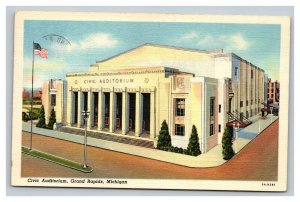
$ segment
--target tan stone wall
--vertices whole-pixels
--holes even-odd
[[[203,112],[202,114],[201,106],[204,104],[202,103],[203,97],[203,83],[201,82],[192,82],[191,85],[191,92],[190,99],[192,100],[191,105],[191,122],[197,129],[197,130],[199,137],[199,145],[203,140],[201,134],[202,130],[203,132],[202,122],[202,118]]]
[[[50,95],[49,86],[49,82],[47,82],[43,84],[42,95],[43,93],[42,98],[42,103],[44,107],[45,112],[45,116],[46,124],[48,124],[49,120],[50,113],[51,109],[50,102]]]
[[[218,99],[217,88],[218,90],[218,84],[217,80],[213,79],[205,78],[205,82],[203,91],[204,93],[204,99],[205,99],[203,108],[204,110],[204,115],[203,117],[204,121],[204,125],[202,126],[204,129],[204,133],[203,131],[202,137],[204,141],[203,143],[204,143],[202,151],[206,152],[213,147],[218,144],[218,134],[217,130],[218,124],[218,115],[217,111]],[[210,100],[211,96],[215,98],[214,107],[215,111],[214,115],[213,122],[211,122],[210,118]],[[210,135],[210,123],[214,123],[214,133],[211,137]]]
[[[57,90],[56,95],[56,104],[55,108],[56,116],[56,122],[58,123],[62,123],[63,121],[64,109],[63,104],[64,106],[64,99],[63,99],[65,95],[64,94],[64,89],[63,82],[61,81],[57,81],[57,87],[56,85]]]
[[[242,112],[245,117],[246,114],[246,108],[247,92],[247,88],[246,90],[247,85],[246,83],[247,77],[246,79],[247,73],[247,66],[245,61],[241,59],[240,64],[241,69],[240,74],[240,101],[244,102],[243,103],[242,107],[240,107],[240,112]],[[239,106],[241,106],[240,104],[239,102]]]

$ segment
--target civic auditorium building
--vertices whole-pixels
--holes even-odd
[[[89,130],[100,131],[104,133],[115,134],[127,136],[136,136],[136,138],[146,138],[156,142],[162,123],[165,119],[168,124],[173,146],[187,148],[193,124],[197,127],[201,152],[205,153],[216,145],[221,143],[224,130],[232,121],[239,121],[241,128],[251,123],[248,119],[260,112],[261,104],[265,99],[264,87],[266,82],[264,70],[239,57],[233,53],[224,53],[223,50],[206,51],[151,44],[145,44],[107,59],[95,63],[88,71],[70,73],[66,75],[67,81],[57,80],[51,80],[44,85],[43,91],[43,102],[47,115],[53,106],[56,110],[57,122],[62,123],[65,127],[78,128],[84,127],[84,122],[81,111],[86,110],[90,112],[87,124]]]

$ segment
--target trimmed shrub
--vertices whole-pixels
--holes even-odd
[[[30,119],[26,113],[24,112],[22,112],[22,119],[25,123],[26,122]]]
[[[192,127],[192,132],[190,137],[189,142],[187,149],[188,154],[193,156],[197,156],[201,154],[200,148],[198,135],[197,130],[194,124]]]
[[[228,160],[232,158],[234,156],[234,152],[232,146],[233,142],[232,144],[232,137],[233,139],[232,132],[228,129],[230,128],[225,128],[222,139],[222,150],[223,158],[224,160]]]
[[[48,129],[52,129],[53,131],[53,127],[56,122],[56,115],[54,109],[52,108],[50,115],[48,126]]]
[[[170,147],[171,145],[171,135],[170,137],[168,126],[165,120],[164,120],[162,124],[161,129],[159,133],[157,145],[158,150],[159,149],[165,147]]]
[[[40,128],[46,128],[45,114],[44,107],[43,105],[42,105],[39,112],[39,118],[38,122],[36,126]]]

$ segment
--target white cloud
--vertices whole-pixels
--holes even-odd
[[[43,83],[49,79],[52,78],[59,78],[59,74],[67,68],[67,66],[65,62],[61,60],[55,60],[39,58],[37,55],[35,60],[34,67],[34,87],[42,87]],[[31,87],[32,72],[32,59],[28,57],[24,57],[23,82],[23,87]]]
[[[198,39],[198,43],[196,43],[200,46],[205,46],[209,44],[215,43],[214,40],[214,39],[211,35],[207,35],[202,38],[199,37]]]
[[[105,33],[94,33],[89,35],[78,43],[79,47],[84,49],[97,48],[112,48],[116,46],[117,43],[118,45],[118,40],[114,38],[110,35]]]
[[[59,44],[56,43],[52,44],[52,49],[56,51],[60,51],[64,52],[66,51],[68,52],[76,50],[96,49],[110,48],[114,48],[119,42],[118,40],[109,34],[105,33],[93,33],[91,34],[86,36],[82,39],[76,42],[76,41],[71,42],[71,45],[67,45],[63,46]]]
[[[200,36],[195,32],[191,32],[189,33],[188,33],[184,35],[181,37],[180,36],[180,41],[184,41],[196,39]]]
[[[247,50],[250,46],[251,44],[248,39],[247,39],[240,33],[236,33],[231,35],[227,35],[221,34],[217,36],[214,36],[209,34],[202,36],[199,34],[195,32],[189,32],[179,38],[179,42],[190,42],[199,46],[199,49],[216,49],[216,48],[220,49],[222,48],[228,51],[239,50]]]
[[[229,42],[231,43],[232,47],[235,47],[235,49],[242,50],[246,50],[249,46],[250,45],[248,41],[246,40],[242,34],[239,33],[235,35],[229,37]]]

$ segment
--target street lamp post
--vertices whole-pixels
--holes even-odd
[[[270,107],[271,113],[271,123],[273,120],[273,107]]]
[[[237,144],[238,134],[238,130],[240,125],[239,122],[236,124],[234,122],[233,126],[235,131],[235,153],[237,153]]]
[[[87,111],[82,111],[82,115],[84,119],[85,127],[84,143],[84,161],[83,168],[87,168],[87,162],[86,164],[87,158],[87,120],[89,116],[89,112]]]
[[[258,128],[258,133],[262,132],[261,131],[261,118],[259,116],[258,123],[259,127]]]

